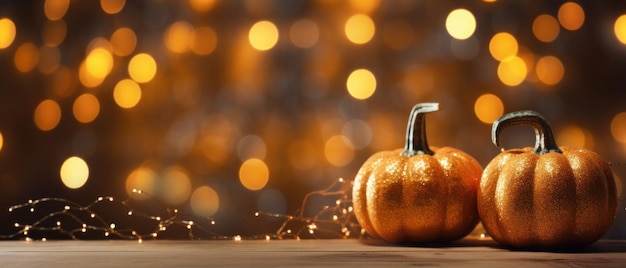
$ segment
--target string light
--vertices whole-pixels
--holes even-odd
[[[77,239],[100,234],[107,239],[113,236],[124,239],[132,239],[142,243],[145,238],[157,239],[171,227],[180,226],[187,230],[186,239],[212,239],[240,241],[246,239],[262,239],[267,240],[276,239],[327,238],[347,238],[352,237],[352,231],[363,236],[360,226],[352,214],[351,195],[352,181],[346,181],[342,178],[337,180],[324,190],[312,192],[305,196],[298,214],[294,215],[278,214],[258,211],[253,214],[257,217],[266,216],[285,219],[283,223],[275,233],[245,236],[239,235],[229,236],[219,235],[193,220],[183,219],[178,213],[178,209],[165,209],[167,216],[151,215],[132,207],[132,197],[122,201],[115,201],[113,197],[99,197],[90,204],[83,206],[69,200],[61,198],[42,198],[9,207],[9,212],[17,212],[23,209],[34,210],[36,206],[46,211],[42,217],[30,224],[15,222],[13,227],[18,228],[14,233],[6,235],[0,235],[0,239],[13,239],[23,235],[26,240],[36,240],[36,236],[41,235],[43,240],[48,238],[42,235],[56,233],[61,234],[73,239]],[[155,227],[150,231],[141,232],[135,227],[119,227],[113,219],[104,218],[98,211],[98,207],[110,214],[116,205],[121,216],[125,210],[127,217],[134,216],[145,227],[145,222],[139,220],[150,220]],[[309,212],[312,199],[320,197],[335,205],[330,206],[326,205]],[[138,190],[133,192],[148,195],[149,199],[159,204],[158,200],[142,191]],[[208,225],[212,226],[216,225],[216,221],[208,218]],[[101,202],[107,202],[107,207],[102,207]],[[71,219],[64,224],[61,219]],[[117,221],[123,221],[120,217]],[[291,229],[296,228],[297,232]]]
[[[274,236],[278,239],[284,239],[291,238],[295,239],[308,238],[352,238],[354,233],[364,235],[350,208],[352,207],[351,197],[352,181],[346,181],[342,179],[338,179],[325,189],[318,191],[313,191],[305,196],[299,211],[296,215],[287,215],[263,212],[256,212],[255,216],[266,216],[285,219],[281,226],[276,232]],[[320,201],[319,199],[313,200],[315,198],[321,198],[334,205],[330,206],[324,206],[310,211],[311,202]]]
[[[23,235],[26,240],[34,240],[37,236],[52,233],[57,233],[75,239],[97,236],[101,234],[104,239],[113,236],[124,239],[134,239],[140,242],[146,238],[156,239],[160,233],[167,231],[167,227],[180,226],[186,228],[188,239],[195,239],[197,234],[200,234],[208,239],[224,239],[224,236],[219,236],[202,225],[197,224],[193,221],[183,219],[178,214],[164,208],[166,216],[151,215],[132,208],[132,198],[118,202],[112,197],[99,197],[88,205],[82,206],[69,200],[61,198],[44,198],[31,200],[27,202],[9,207],[9,212],[16,213],[25,208],[34,213],[36,206],[44,214],[37,220],[31,223],[25,223],[15,222],[13,226],[18,229],[10,234],[0,235],[0,239],[13,239]],[[99,209],[111,213],[117,207],[119,211],[133,211],[133,213],[126,213],[126,217],[133,217],[138,219],[151,220],[155,228],[151,231],[142,232],[135,228],[121,227],[111,219],[106,219],[100,214]],[[209,218],[209,225],[215,225],[215,221]],[[107,202],[107,206],[103,208],[102,202]],[[142,221],[142,229],[146,223]]]

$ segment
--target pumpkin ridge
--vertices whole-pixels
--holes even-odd
[[[534,235],[538,244],[544,247],[550,247],[556,244],[565,237],[570,237],[575,227],[576,210],[571,207],[576,204],[576,184],[574,172],[566,155],[560,153],[550,152],[539,156],[535,165],[535,183],[533,192],[534,194]]]
[[[402,219],[402,225],[404,229],[404,235],[408,240],[420,242],[438,240],[440,233],[439,227],[444,219],[441,217],[442,203],[442,176],[443,170],[439,167],[439,163],[433,156],[426,154],[419,154],[411,157],[407,157],[405,168],[405,178],[403,192],[403,202],[408,205],[404,207],[404,217]]]
[[[478,163],[470,156],[452,148],[444,147],[434,155],[445,174],[445,178],[447,193],[445,208],[443,215],[445,215],[444,222],[441,231],[441,239],[446,240],[455,240],[463,237],[471,232],[478,222],[478,213],[476,201],[476,193],[482,169]],[[473,201],[469,203],[461,197],[467,195],[474,196]],[[470,217],[464,217],[459,215],[473,215]]]
[[[403,213],[398,209],[401,208],[404,184],[403,180],[398,180],[398,178],[402,178],[403,168],[406,164],[406,160],[404,157],[398,158],[392,158],[384,157],[380,162],[376,169],[373,169],[370,181],[368,183],[368,198],[367,205],[368,211],[376,213],[370,213],[368,219],[378,236],[388,241],[397,242],[401,239],[397,234],[401,230],[402,222],[388,222],[390,218],[403,218]]]
[[[535,224],[532,214],[534,203],[525,201],[533,200],[533,194],[535,171],[534,167],[539,155],[529,154],[533,157],[527,157],[528,154],[513,154],[502,168],[499,174],[496,187],[496,203],[498,214],[498,228],[501,229],[504,236],[504,240],[511,244],[518,242],[525,244],[532,243],[527,234],[534,232],[533,227]]]
[[[600,212],[597,208],[589,209],[585,206],[590,206],[588,200],[580,200],[581,194],[577,192],[576,209],[576,219],[575,230],[573,231],[572,242],[578,244],[587,244],[597,241],[611,226],[614,218],[616,205],[611,204],[616,204],[616,200],[612,200],[612,194],[606,195],[601,204],[595,204],[595,206],[604,209]],[[605,192],[612,193],[611,184],[614,181],[612,172],[606,172],[608,164],[599,158],[590,155],[598,156],[590,151],[584,151],[572,149],[563,149],[574,171],[577,181],[576,190],[579,191],[582,186],[589,186],[589,181],[595,176],[591,175],[583,176],[585,173],[598,174],[602,174],[601,178],[598,177],[597,182],[602,184],[600,191]],[[602,218],[603,215],[607,215],[601,225],[589,230],[591,226],[589,222],[596,218]],[[581,168],[586,166],[587,169]]]

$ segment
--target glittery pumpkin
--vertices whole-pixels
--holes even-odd
[[[447,147],[441,148],[429,148],[425,132],[424,113],[438,110],[438,103],[421,103],[412,108],[407,129],[407,140],[404,149],[380,152],[373,155],[364,163],[355,178],[353,190],[353,203],[355,216],[363,228],[371,235],[387,241],[399,243],[403,242],[422,243],[447,242],[459,239],[471,232],[478,222],[476,196],[482,168],[475,159],[459,150]],[[414,133],[417,127],[418,133]]]
[[[499,136],[503,129],[513,125],[529,125],[535,129],[536,137],[535,148],[510,149],[499,154],[488,164],[482,175],[478,197],[478,209],[483,226],[493,239],[504,245],[521,248],[548,248],[577,247],[591,244],[602,236],[612,224],[616,210],[616,188],[613,175],[607,163],[592,151],[578,148],[557,146],[549,124],[542,116],[532,111],[521,111],[508,114],[495,121],[492,128],[492,141],[499,147]]]

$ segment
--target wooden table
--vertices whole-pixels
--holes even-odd
[[[49,268],[60,267],[69,268],[92,267],[284,267],[305,266],[372,267],[405,266],[501,267],[626,267],[626,241],[602,240],[580,252],[542,252],[514,251],[501,248],[491,240],[462,240],[445,247],[421,247],[392,245],[373,240],[347,239],[343,240],[287,240],[199,241],[159,240],[142,242],[111,240],[87,241],[0,241],[0,267],[44,267]]]

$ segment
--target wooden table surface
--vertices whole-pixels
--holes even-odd
[[[509,268],[516,267],[626,267],[626,241],[602,240],[583,250],[576,252],[543,252],[515,251],[501,248],[492,241],[465,239],[444,247],[423,247],[392,245],[373,240],[346,239],[342,240],[283,240],[203,241],[156,240],[144,242],[111,240],[89,241],[0,241],[0,267],[44,267],[48,268],[61,267],[68,268],[91,267],[292,267],[297,266],[308,267],[315,266],[366,267],[408,266],[499,267],[505,266]]]

